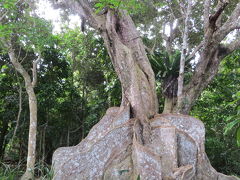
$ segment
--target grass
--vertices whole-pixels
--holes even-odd
[[[14,165],[16,166],[9,164],[5,163],[1,163],[0,166],[0,179],[3,180],[15,180],[19,179],[19,178],[23,173],[22,168],[21,170],[21,165]]]
[[[6,163],[0,162],[0,180],[17,180],[23,175],[25,166],[24,165],[19,163],[20,164],[15,165]],[[52,180],[53,178],[53,172],[52,168],[48,164],[40,162],[37,162],[34,170],[35,172],[35,180]]]

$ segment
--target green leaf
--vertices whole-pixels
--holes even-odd
[[[237,144],[240,148],[240,126],[237,131]]]
[[[166,72],[165,70],[162,76],[164,78],[165,78],[167,74],[167,70]]]
[[[104,4],[100,3],[96,3],[95,6],[96,8],[100,8],[104,7]]]
[[[140,180],[140,175],[138,175],[137,180]]]
[[[159,2],[155,4],[157,5],[155,6],[162,7],[166,5],[168,4],[164,2]]]
[[[226,120],[228,122],[233,119],[234,116],[229,116],[231,117],[227,117]]]
[[[128,169],[123,169],[125,170],[119,170],[119,175],[121,175],[126,172],[130,172],[129,171]]]
[[[8,69],[8,66],[7,65],[3,65],[2,68],[3,70]]]
[[[224,135],[226,135],[231,129],[232,131],[232,128],[238,124],[239,122],[240,124],[240,119],[235,119],[235,120],[227,124],[227,126],[225,128]]]

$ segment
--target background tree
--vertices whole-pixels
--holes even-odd
[[[46,42],[46,33],[49,29],[47,25],[40,19],[35,18],[32,16],[30,14],[29,4],[21,1],[8,1],[3,4],[3,9],[5,8],[6,13],[1,19],[1,26],[4,31],[1,34],[2,45],[6,50],[9,56],[11,62],[18,73],[20,73],[23,78],[25,83],[25,87],[28,95],[29,101],[30,123],[29,128],[28,147],[27,166],[25,174],[22,177],[22,179],[33,179],[34,175],[34,169],[36,157],[35,155],[36,151],[36,145],[37,123],[37,99],[34,91],[37,81],[37,66],[41,59],[41,48],[43,48]],[[32,71],[30,75],[28,68],[23,66],[22,63],[27,56],[29,59],[34,59],[34,54],[28,56],[28,53],[26,50],[31,50],[38,53],[37,59],[32,61]],[[44,32],[41,31],[45,28]],[[21,49],[25,49],[25,52]]]

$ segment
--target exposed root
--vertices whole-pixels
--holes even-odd
[[[96,180],[100,179],[111,180],[135,180],[139,177],[144,180],[207,180],[237,180],[238,178],[231,176],[226,176],[215,171],[212,167],[205,153],[204,147],[205,135],[205,130],[202,122],[190,116],[186,116],[174,114],[165,114],[155,116],[150,122],[148,130],[149,134],[144,134],[144,128],[138,119],[130,119],[129,107],[110,108],[100,122],[92,128],[89,134],[79,145],[72,147],[59,148],[54,154],[53,159],[53,164],[55,175],[54,180]],[[149,137],[149,141],[144,141],[147,136]]]

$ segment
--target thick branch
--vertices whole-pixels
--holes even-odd
[[[204,43],[203,40],[193,51],[187,58],[189,59],[193,58],[198,51],[203,47]]]
[[[172,53],[172,48],[173,44],[172,44],[173,42],[177,37],[179,31],[181,32],[180,28],[179,27],[175,27],[174,29],[171,28],[170,32],[170,36],[168,37],[165,33],[165,28],[166,24],[165,23],[163,30],[163,32],[161,34],[162,39],[166,41],[166,49],[169,55]]]
[[[224,26],[220,27],[218,31],[216,32],[214,36],[217,41],[220,42],[232,31],[236,29],[240,28],[240,4],[239,2],[231,15],[228,19],[223,25]]]
[[[228,52],[230,53],[238,49],[240,49],[240,38],[237,39],[228,45]]]
[[[0,23],[6,15],[7,15],[8,11],[7,9],[6,12],[3,13],[0,18]]]
[[[81,18],[84,23],[85,21],[93,28],[97,30],[101,29],[102,23],[104,22],[103,20],[103,16],[97,15],[96,15],[91,6],[88,2],[87,0],[77,0],[79,1],[73,0],[63,0],[59,2],[55,1],[57,0],[52,0],[54,6],[57,8],[69,9],[72,13],[78,14]],[[83,26],[85,25],[83,24],[82,24]]]
[[[162,39],[166,41],[166,49],[169,55],[171,54],[172,50],[172,43],[170,39],[170,37],[168,37],[165,33],[165,29],[163,33],[161,33]]]
[[[222,57],[223,55],[224,57],[228,55],[234,51],[238,49],[240,49],[240,37],[238,38],[234,41],[229,44],[226,45],[222,48],[224,48],[222,53]]]
[[[211,15],[209,19],[210,23],[211,24],[215,26],[218,19],[226,7],[229,3],[229,1],[227,0],[222,0],[224,1],[219,1],[218,6],[217,4],[217,9],[215,13],[216,14]]]
[[[182,15],[183,17],[185,15],[185,11],[184,13],[185,8],[182,1],[178,0],[178,3],[180,7],[180,12]]]
[[[13,65],[16,69],[23,77],[25,81],[26,84],[31,85],[31,79],[29,75],[22,65],[19,62],[17,58],[13,48],[11,44],[12,43],[8,43],[9,47],[8,52],[9,58],[10,56],[10,61],[11,61]]]
[[[87,19],[90,26],[96,29],[100,28],[99,25],[97,18],[97,17],[93,11],[92,10],[92,9],[89,4],[86,0],[80,0],[78,1],[84,12],[85,17],[84,15],[84,17]],[[81,12],[76,12],[82,17],[79,13]]]
[[[210,10],[210,6],[211,0],[205,0],[204,5],[204,32],[206,33],[209,23],[209,18]]]
[[[228,4],[228,0],[219,0],[219,2],[217,6],[216,12],[213,14],[209,16],[210,1],[206,0],[204,6],[204,33],[205,47],[207,47],[212,40],[211,40],[215,32],[218,30],[221,19],[222,18],[220,18],[224,10]],[[214,38],[215,40],[217,39],[215,38]],[[217,42],[220,43],[220,41]]]
[[[145,50],[150,54],[153,55],[154,54],[155,46],[156,48],[157,38],[155,38],[154,43],[152,48],[150,48],[145,45],[144,46]]]

